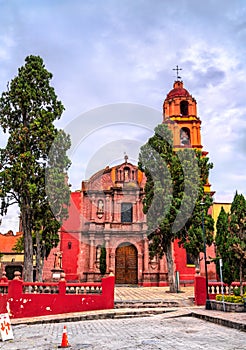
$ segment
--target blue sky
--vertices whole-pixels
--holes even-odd
[[[245,194],[246,170],[246,27],[246,2],[242,0],[199,1],[195,0],[113,0],[79,0],[32,0],[0,0],[0,92],[5,91],[7,84],[17,73],[17,68],[24,64],[25,57],[31,54],[40,55],[44,60],[47,69],[53,73],[52,85],[66,109],[62,118],[56,125],[69,131],[73,125],[79,134],[79,141],[70,154],[73,163],[69,175],[73,189],[79,189],[81,180],[90,176],[93,171],[123,160],[124,152],[128,153],[130,161],[137,162],[137,148],[149,137],[154,126],[162,121],[162,105],[167,93],[172,87],[175,75],[172,69],[178,64],[182,69],[181,75],[185,86],[198,102],[198,114],[202,121],[202,143],[214,165],[210,178],[212,189],[216,192],[215,201],[231,201],[236,190]],[[4,222],[0,231],[4,232],[9,229],[15,229],[15,211]],[[125,114],[119,113],[123,103],[126,107]],[[103,122],[98,127],[97,122],[101,117]],[[113,105],[109,112],[107,105]],[[141,114],[136,119],[134,113]],[[73,124],[75,120],[79,120],[78,124]]]

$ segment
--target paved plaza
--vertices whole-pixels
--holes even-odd
[[[156,349],[175,350],[197,350],[201,349],[218,350],[246,350],[246,333],[233,329],[225,327],[191,317],[168,318],[166,314],[146,317],[115,319],[101,319],[97,320],[72,322],[66,323],[68,338],[72,350],[93,349],[97,350],[104,349],[112,350],[141,349],[152,350]],[[57,349],[61,342],[63,328],[65,323],[45,323],[47,324],[28,325],[22,324],[13,326],[14,340],[0,342],[0,349],[11,350],[33,349],[48,350]]]

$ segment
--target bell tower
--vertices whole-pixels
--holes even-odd
[[[173,70],[177,70],[177,77],[173,85],[173,89],[168,93],[164,101],[163,106],[163,123],[168,125],[173,134],[174,149],[193,148],[202,150],[203,147],[201,143],[201,121],[197,114],[197,105],[196,100],[192,96],[184,87],[183,82],[180,77],[178,73],[182,68],[177,67]],[[207,180],[207,183],[204,187],[206,193],[212,193],[210,189],[211,186]],[[203,150],[201,155],[205,156],[209,153]]]
[[[178,79],[174,82],[173,88],[167,95],[163,105],[163,123],[167,124],[173,133],[174,147],[177,148],[181,148],[185,147],[201,149],[202,148],[201,141],[201,133],[200,135],[201,121],[197,114],[197,105],[196,101],[188,91],[183,87],[183,82]]]

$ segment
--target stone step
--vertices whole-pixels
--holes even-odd
[[[139,308],[134,310],[134,308],[128,308],[126,309],[122,308],[121,310],[123,311],[118,311],[121,309],[117,309],[119,310],[114,314],[114,318],[124,318],[147,317],[160,314],[167,314],[171,315],[176,313],[174,312],[177,312],[177,309],[173,309],[165,307],[153,308],[149,308],[145,307],[147,308]]]
[[[180,306],[180,302],[175,300],[170,301],[160,300],[150,300],[146,301],[140,300],[127,300],[121,301],[115,300],[114,307],[115,309],[124,308],[163,308],[178,307]]]

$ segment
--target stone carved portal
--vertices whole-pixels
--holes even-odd
[[[137,275],[138,269],[137,256],[138,256],[136,247],[133,245],[129,243],[122,243],[124,244],[120,244],[116,250],[115,272],[116,284],[136,284],[138,283],[138,279]]]

